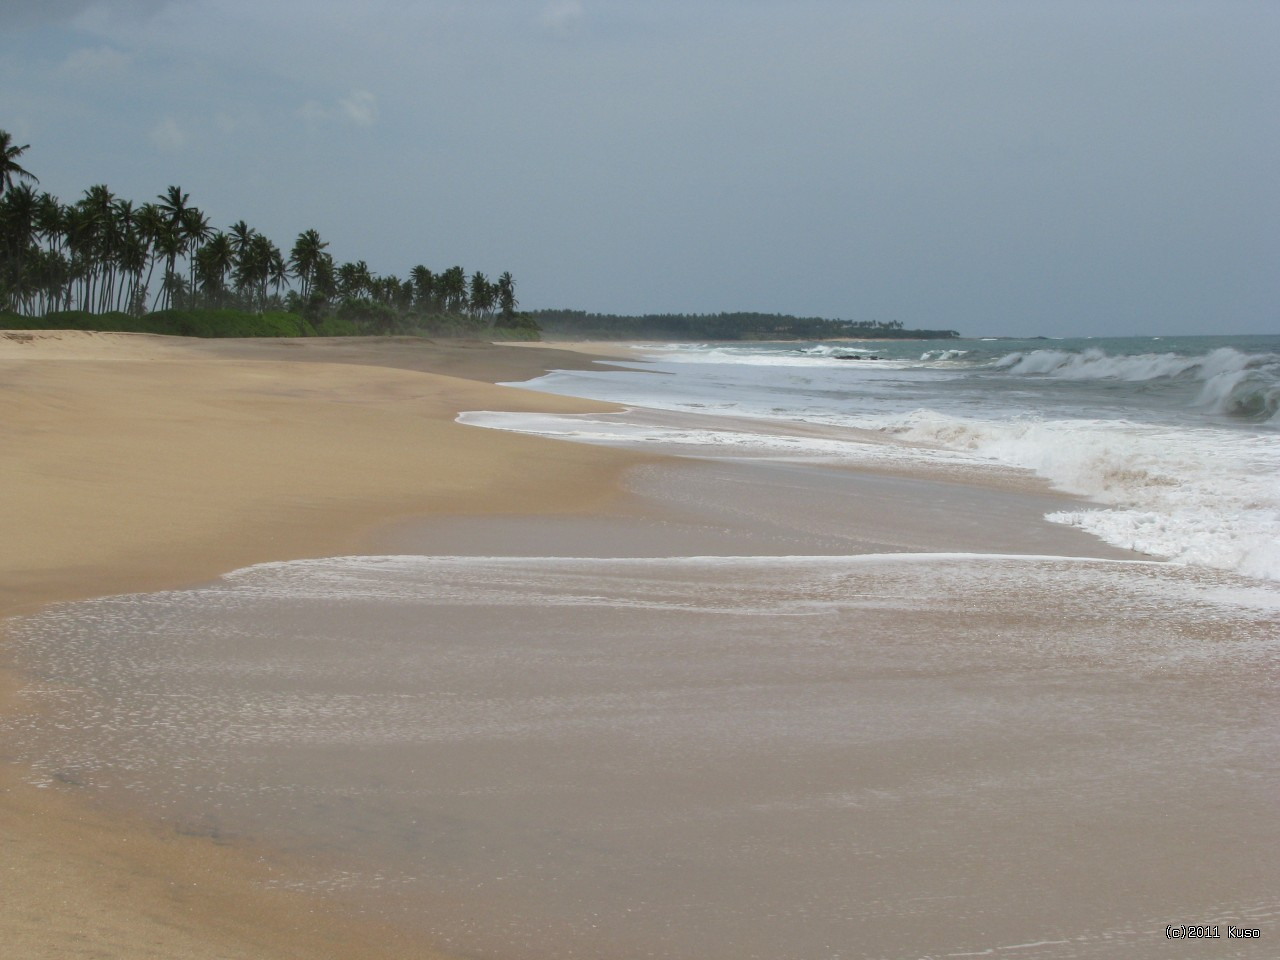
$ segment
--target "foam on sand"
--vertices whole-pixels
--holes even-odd
[[[44,679],[30,693],[46,716],[8,727],[13,741],[47,783],[74,781],[229,837],[254,836],[314,859],[309,884],[469,953],[626,955],[823,958],[836,943],[858,956],[931,956],[962,952],[1041,958],[1166,957],[1162,925],[1184,914],[1265,923],[1273,918],[1275,818],[1274,688],[1280,606],[1270,585],[1158,563],[953,553],[928,555],[675,557],[379,556],[304,560],[249,567],[199,590],[119,597],[54,609],[17,623],[17,655]],[[1189,856],[1214,869],[1178,870]]]

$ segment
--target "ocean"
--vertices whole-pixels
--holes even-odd
[[[879,466],[1000,465],[1034,472],[1058,489],[1087,498],[1093,503],[1053,514],[1054,522],[1075,525],[1110,543],[1160,558],[1280,581],[1280,335],[1041,340],[994,340],[654,345],[641,351],[646,362],[587,372],[556,372],[527,384],[531,389],[601,399],[635,408],[750,420],[750,429],[734,424],[655,424],[650,417],[533,416],[471,413],[463,421],[593,442],[646,446],[686,455],[758,456]]]
[[[277,879],[468,957],[831,960],[975,956],[1037,960],[1183,957],[1203,952],[1167,938],[1171,925],[1218,924],[1215,957],[1271,957],[1280,928],[1278,691],[1280,678],[1280,433],[1276,419],[1280,337],[1139,340],[641,345],[640,359],[544,376],[523,387],[616,402],[621,412],[567,416],[468,411],[464,423],[675,455],[634,468],[615,512],[553,517],[504,517],[430,519],[390,537],[384,554],[260,564],[198,588],[58,605],[8,625],[31,711],[4,720],[5,737],[35,784],[149,815],[185,833],[243,846],[281,864]],[[1262,929],[1264,940],[1226,940],[1228,924]]]

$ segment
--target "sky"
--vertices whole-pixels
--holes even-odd
[[[967,335],[1046,336],[1280,332],[1280,2],[1259,0],[361,0],[0,0],[0,126],[29,148],[20,162],[65,203],[99,182],[140,204],[176,184],[221,228],[243,218],[287,252],[300,231],[317,228],[337,261],[364,259],[376,274],[405,276],[414,264],[514,274],[520,306],[625,313],[762,311],[957,329]]]

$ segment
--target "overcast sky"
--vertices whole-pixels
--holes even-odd
[[[890,321],[983,334],[1280,333],[1280,3],[1275,0],[944,0],[173,0],[0,0],[0,126],[30,148],[21,162],[66,203],[97,182],[139,203],[177,183],[222,228],[243,217],[287,251],[299,231],[317,228],[338,260],[365,259],[375,273],[405,275],[413,264],[514,273],[521,305],[629,313],[751,310]]]

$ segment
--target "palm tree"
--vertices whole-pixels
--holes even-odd
[[[145,302],[145,291],[142,287],[143,273],[147,266],[149,257],[149,249],[147,243],[137,226],[136,219],[127,229],[119,254],[119,264],[128,280],[128,284],[122,284],[116,308],[133,313],[141,313],[140,301]],[[122,212],[122,223],[132,214]]]
[[[267,280],[275,291],[275,296],[278,302],[281,289],[289,283],[290,273],[288,264],[281,252],[274,243],[267,241],[268,248],[266,252],[267,266]],[[262,289],[264,307],[265,305],[265,282]]]
[[[179,283],[175,282],[181,280],[175,268],[176,260],[184,248],[176,224],[162,221],[160,225],[160,231],[154,239],[154,247],[157,257],[163,257],[166,263],[166,267],[153,309],[157,308],[156,303],[164,304],[160,309],[168,309],[172,304],[172,294],[179,289]]]
[[[424,313],[430,312],[434,308],[436,276],[424,265],[417,265],[410,270],[410,280],[413,290],[413,303],[418,310]]]
[[[169,278],[176,271],[176,259],[186,251],[186,243],[182,230],[183,218],[187,209],[188,194],[182,192],[181,187],[170,185],[164,194],[156,196],[159,202],[158,208],[166,223],[167,229],[157,246],[161,248],[166,258],[166,273],[161,290],[166,308],[172,304],[172,293],[180,287]]]
[[[35,244],[37,215],[40,200],[30,184],[22,183],[12,188],[0,198],[0,252],[3,256],[0,285],[7,289],[10,308],[20,312],[29,312],[34,291],[27,263],[38,250]]]
[[[259,261],[262,251],[258,243],[258,233],[247,225],[244,220],[239,220],[228,229],[229,242],[234,255],[232,274],[236,291],[246,303],[251,304],[258,284],[258,277],[263,268]]]
[[[514,316],[515,307],[519,305],[514,294],[514,281],[510,272],[503,272],[497,282],[497,289],[499,308],[504,322],[510,321]]]
[[[64,240],[70,263],[69,284],[66,294],[65,309],[71,309],[74,301],[78,301],[78,306],[87,309],[95,255],[96,236],[93,216],[81,202],[64,209],[63,222]]]
[[[213,230],[206,215],[196,207],[187,207],[182,213],[179,226],[179,232],[188,256],[189,274],[189,283],[194,292],[196,280],[196,258],[200,250],[213,234]]]
[[[365,261],[361,260],[353,263],[349,262],[341,265],[337,271],[338,291],[344,299],[367,297],[371,292],[374,284],[374,280]]]
[[[477,271],[472,277],[470,283],[470,306],[473,316],[481,317],[492,320],[492,312],[497,293],[496,287],[490,283],[482,272]]]
[[[82,248],[86,261],[86,291],[82,308],[91,311],[102,308],[111,280],[111,266],[114,258],[118,231],[114,222],[115,198],[105,183],[89,187],[77,205],[82,210],[84,217],[80,224],[82,235]]]
[[[145,296],[150,289],[155,265],[159,258],[159,240],[166,230],[164,215],[157,204],[147,202],[138,209],[135,219],[137,231],[146,251],[147,263],[147,271],[146,278],[135,292],[135,297],[140,294],[144,304],[136,312],[140,314],[145,311]]]
[[[58,308],[69,276],[69,265],[65,257],[56,250],[35,248],[30,266],[28,288],[33,290],[40,300],[37,310],[39,314],[46,314]]]
[[[186,279],[176,271],[168,271],[162,283],[162,292],[167,306],[171,306],[176,300],[180,306],[187,302],[189,291]]]
[[[243,221],[232,227],[231,243],[234,248],[238,246],[234,271],[237,292],[246,297],[250,307],[261,310],[266,303],[266,287],[272,273],[273,263],[280,253],[266,237],[254,231],[245,231]]]
[[[221,306],[226,296],[226,278],[235,264],[235,254],[229,235],[217,230],[195,255],[196,265],[196,276],[201,290],[207,302],[214,306]]]
[[[171,224],[178,226],[187,207],[189,195],[183,192],[179,186],[170,185],[165,193],[157,196],[159,201],[158,208],[164,214]]]
[[[326,302],[331,300],[337,295],[338,287],[333,257],[325,252],[317,261],[310,289],[312,298],[323,298]]]
[[[41,237],[52,249],[61,250],[64,243],[65,221],[65,209],[53,194],[45,192],[39,196],[36,218],[37,229]]]
[[[44,271],[49,285],[57,278],[58,286],[56,292],[47,286],[44,292],[45,299],[44,312],[60,308],[65,295],[69,297],[70,266],[65,253],[67,211],[52,193],[44,192],[38,198],[35,219],[36,236],[45,244],[49,253],[57,258],[57,264],[51,259],[46,260]]]
[[[328,245],[313,228],[300,233],[290,254],[289,263],[294,275],[301,281],[301,297],[305,301],[310,297],[321,259],[326,255],[322,253]]]
[[[231,226],[228,231],[234,252],[238,255],[247,249],[256,233],[244,220],[240,220]]]
[[[461,312],[467,303],[466,276],[461,266],[454,266],[449,268],[437,277],[436,289],[437,295],[445,312],[456,313]]]
[[[27,179],[39,183],[38,178],[18,164],[17,160],[29,147],[29,145],[18,146],[12,144],[12,137],[10,133],[4,130],[0,130],[0,194],[14,186],[14,178]]]

